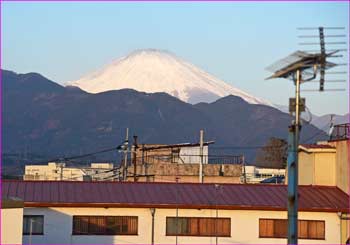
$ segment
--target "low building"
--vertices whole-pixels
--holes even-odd
[[[151,163],[164,163],[187,164],[198,164],[202,160],[203,164],[208,164],[209,145],[214,143],[213,141],[203,142],[203,152],[201,152],[200,145],[199,143],[192,143],[170,144],[140,144],[136,149],[136,160],[139,166],[146,162]]]
[[[247,165],[242,168],[242,182],[251,183],[259,183],[262,181],[272,177],[284,177],[287,170],[283,169],[263,168],[262,168],[250,165]]]
[[[303,185],[321,185],[336,186],[336,148],[330,145],[326,144],[304,144],[299,146],[299,183]]]
[[[1,203],[1,244],[22,244],[22,235],[23,213],[23,201],[17,198],[12,197],[8,196],[6,198],[2,198]]]
[[[28,234],[28,230],[24,230],[23,243],[41,244],[144,244],[286,244],[287,228],[287,189],[286,185],[222,184],[166,183],[99,182],[31,181],[3,181],[3,197],[13,196],[24,199],[24,220],[31,218],[39,226],[35,227],[35,233]],[[335,187],[323,186],[299,186],[299,244],[340,244],[344,225],[348,225],[349,221],[340,219],[350,213],[349,195]],[[3,227],[5,233],[13,227]]]
[[[350,185],[349,187],[350,180],[349,176],[350,168],[350,156],[349,151],[350,147],[349,130],[350,126],[346,127],[343,123],[341,126],[342,131],[336,128],[339,126],[335,126],[334,132],[338,132],[338,134],[333,135],[329,141],[318,142],[317,144],[303,144],[299,146],[299,184],[304,185],[319,185],[336,186],[348,194],[350,194]],[[348,129],[343,132],[343,128]]]
[[[203,165],[203,183],[240,183],[241,170],[243,156],[211,156],[208,154],[209,150],[209,145],[215,143],[212,141],[203,143],[203,151],[201,151],[199,143],[190,143],[163,145],[155,144],[139,144],[135,152],[132,156],[127,170],[128,174],[127,181],[172,182],[199,182],[200,166],[201,161]]]
[[[112,163],[91,163],[91,167],[67,167],[65,163],[50,162],[46,165],[25,165],[25,173],[23,177],[24,180],[68,180],[75,181],[92,180],[96,181],[105,180],[114,180],[115,176],[115,171],[114,167]]]
[[[136,176],[137,181],[148,182],[166,182],[199,183],[199,173],[200,169],[199,164],[186,164],[160,163],[156,163],[148,164],[147,170],[143,169],[139,167],[136,172]],[[203,183],[240,183],[241,175],[241,164],[203,164]],[[134,175],[133,177],[134,167],[130,165],[129,172],[128,181],[134,181]]]

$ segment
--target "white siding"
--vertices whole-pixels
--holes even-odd
[[[179,160],[179,163],[200,164],[200,148],[199,146],[195,146],[193,147],[181,147],[179,155],[181,160]],[[208,146],[204,146],[203,149],[203,163],[206,164],[208,163]]]
[[[32,242],[37,244],[42,243],[83,244],[91,243],[106,244],[151,244],[151,211],[147,208],[132,209],[130,208],[25,208],[24,213],[31,214],[44,215],[44,236],[32,236]],[[287,239],[277,239],[259,238],[259,218],[286,218],[288,213],[280,211],[259,211],[237,210],[218,210],[218,217],[227,217],[231,218],[231,237],[221,237],[217,239],[219,244],[247,243],[254,244],[285,244]],[[72,235],[72,215],[113,215],[138,216],[138,236],[109,236],[79,235],[81,236]],[[340,240],[340,222],[336,213],[301,212],[299,215],[299,219],[321,220],[325,220],[326,229],[325,240],[299,240],[299,243],[310,244],[337,244]],[[176,209],[156,209],[155,220],[155,244],[175,244],[176,236],[165,236],[166,222],[166,216],[176,216]],[[216,217],[216,210],[182,209],[178,210],[179,216],[196,217]],[[216,237],[182,237],[178,236],[178,244],[216,244]],[[24,236],[23,242],[28,244],[28,236]]]

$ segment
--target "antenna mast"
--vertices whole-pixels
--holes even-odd
[[[325,75],[325,71],[330,68],[337,66],[338,64],[327,61],[328,58],[335,57],[334,54],[340,51],[337,50],[327,53],[326,54],[324,29],[333,29],[331,30],[343,29],[334,27],[330,28],[319,27],[317,28],[298,28],[298,30],[318,30],[318,35],[303,35],[298,37],[303,38],[313,38],[318,37],[320,42],[320,52],[312,53],[301,51],[297,51],[287,57],[268,67],[267,69],[275,74],[266,79],[277,78],[287,78],[292,79],[295,85],[295,98],[290,98],[289,110],[292,115],[294,114],[294,119],[289,127],[288,142],[288,157],[287,161],[288,173],[288,244],[298,244],[298,158],[299,136],[301,128],[300,119],[300,113],[305,111],[305,99],[300,97],[300,86],[301,84],[315,79],[319,73],[320,77],[319,82],[320,82],[319,91],[324,91]],[[318,45],[318,43],[300,43],[300,45]],[[343,44],[343,42],[330,42],[327,44]],[[330,37],[344,37],[344,35],[330,35]]]

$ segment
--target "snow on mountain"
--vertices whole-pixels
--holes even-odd
[[[217,99],[231,94],[242,98],[249,103],[254,104],[263,104],[273,106],[270,102],[253,96],[226,83],[167,51],[152,49],[138,50],[128,55],[117,60],[97,71],[87,75],[76,81],[65,83],[69,86],[76,86],[90,93],[98,93],[111,90],[117,90],[127,88],[134,89],[138,91],[150,93],[159,92],[165,92],[180,99],[180,100],[194,104],[200,102],[212,102]]]

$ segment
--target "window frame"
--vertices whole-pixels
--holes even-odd
[[[168,236],[181,236],[186,237],[184,236],[195,237],[231,237],[231,217],[188,217],[180,216],[182,217],[171,216],[167,216],[166,218],[165,229],[166,227],[165,235]],[[190,219],[196,219],[198,223],[197,226],[197,233],[195,234],[183,234],[169,233],[168,228],[168,220],[171,219],[177,219],[175,218],[182,219],[186,219],[188,223]],[[200,233],[204,233],[199,230],[201,226],[199,222],[201,221],[199,220],[208,220],[208,219],[213,221],[220,220],[224,221],[224,220],[228,221],[229,224],[228,233],[227,235],[219,234],[211,234],[205,235],[207,234],[202,234]]]
[[[322,238],[320,238],[310,237],[309,231],[307,231],[308,235],[307,237],[300,237],[300,232],[298,232],[298,240],[302,239],[303,240],[326,240],[326,224],[325,220],[312,220],[308,219],[308,220],[303,219],[299,219],[298,222],[298,231],[300,231],[299,227],[300,227],[302,222],[306,222],[308,229],[311,222],[314,222],[323,224],[323,229]],[[281,221],[289,221],[286,219],[281,219],[275,218],[277,219],[265,218],[259,218],[259,220],[258,224],[259,228],[258,232],[259,234],[259,238],[265,238],[282,239],[286,239],[288,236],[288,222],[287,225],[287,232],[286,236],[274,236],[276,235],[270,236],[261,236],[260,228],[260,221],[264,220],[268,221],[272,221],[275,222],[276,220]],[[273,222],[273,226],[275,225]]]
[[[22,234],[23,235],[27,236],[30,235],[44,235],[44,215],[28,215],[24,214],[23,217]],[[25,217],[26,219],[31,218],[42,218],[42,232],[33,232],[31,234],[29,230],[29,232],[25,232],[24,227],[25,221]]]
[[[107,215],[109,216],[103,215],[73,215],[72,218],[72,235],[75,236],[126,236],[138,236],[139,234],[139,221],[138,216],[129,216]],[[108,221],[108,218],[121,218],[120,222],[121,230],[122,228],[123,224],[123,219],[127,218],[125,219],[131,218],[136,220],[136,231],[134,232],[121,233],[123,232],[115,233],[113,233],[108,231],[109,226],[107,225]],[[103,218],[104,220],[104,232],[100,233],[94,232],[90,232],[89,230],[90,218]],[[86,218],[88,219],[88,224],[87,233],[77,233],[74,229],[74,219],[75,217]],[[127,219],[126,222],[128,221]]]

